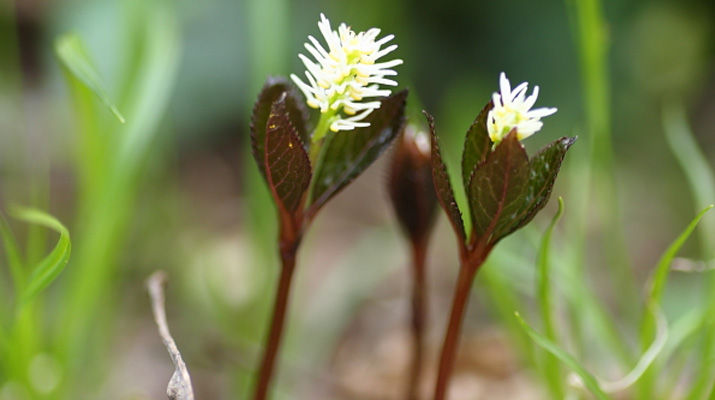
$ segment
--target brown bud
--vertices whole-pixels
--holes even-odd
[[[413,243],[425,244],[433,222],[437,203],[437,199],[432,179],[430,142],[427,133],[410,124],[406,124],[398,139],[391,163],[388,184],[389,193],[399,221],[405,233]]]

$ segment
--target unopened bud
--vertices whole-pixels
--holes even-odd
[[[388,183],[388,188],[393,205],[401,226],[413,242],[419,242],[423,244],[427,238],[433,222],[437,203],[437,199],[432,179],[431,164],[431,154],[429,137],[426,132],[419,130],[413,125],[407,124],[397,141],[397,145],[392,158]]]

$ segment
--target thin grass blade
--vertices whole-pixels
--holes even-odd
[[[659,308],[661,303],[662,294],[666,284],[672,262],[682,246],[692,233],[705,213],[714,206],[710,205],[700,212],[675,241],[665,251],[658,262],[652,276],[646,299],[646,309],[642,318],[642,322],[640,336],[641,346],[644,350],[655,335],[656,325],[656,320],[654,315],[648,311],[648,308]],[[650,399],[655,389],[655,377],[658,373],[657,368],[652,368],[645,372],[639,386],[641,399]]]
[[[536,344],[549,352],[575,372],[581,379],[585,387],[599,400],[612,400],[602,389],[597,381],[592,374],[587,371],[576,359],[548,338],[535,330],[527,323],[523,319],[518,312],[515,314],[522,327]]]
[[[681,100],[674,100],[664,105],[663,118],[664,133],[670,148],[679,163],[688,182],[696,210],[714,201],[715,197],[715,175],[707,158],[698,144],[689,126],[684,106]],[[710,289],[704,300],[706,304],[710,305],[706,310],[705,325],[702,333],[704,340],[700,353],[699,373],[687,398],[689,400],[699,400],[705,395],[710,379],[713,364],[712,359],[715,349],[715,289],[715,274],[710,274],[709,283]],[[699,237],[702,259],[711,260],[715,255],[712,244],[715,239],[715,219],[710,218],[700,224],[699,231]]]
[[[541,241],[538,258],[538,265],[536,279],[537,286],[536,291],[541,313],[544,332],[545,337],[556,343],[558,342],[552,314],[552,290],[550,277],[550,249],[552,233],[556,225],[563,213],[564,207],[563,199],[559,196],[558,201],[558,209],[550,224],[545,231]],[[553,354],[547,353],[543,359],[543,373],[549,389],[554,398],[561,399],[564,397],[564,391],[560,368],[557,359]]]
[[[699,222],[706,212],[713,208],[712,204],[700,212],[680,235],[668,248],[660,258],[654,271],[648,292],[648,296],[646,302],[647,306],[659,306],[661,301],[663,291],[669,274],[668,273],[673,260],[685,242],[690,236],[697,226]],[[641,343],[645,345],[651,341],[655,327],[655,317],[645,309],[641,331]]]
[[[20,308],[26,305],[56,279],[64,269],[69,260],[71,251],[71,244],[69,232],[65,226],[55,218],[41,211],[33,209],[17,209],[12,213],[15,217],[26,222],[43,226],[58,232],[60,236],[57,243],[53,249],[33,270],[29,277],[20,297]]]
[[[77,34],[72,33],[64,35],[57,39],[55,46],[55,52],[65,68],[72,76],[81,82],[97,96],[120,122],[124,123],[125,119],[110,99],[99,75],[89,57],[81,39]]]
[[[20,252],[17,242],[4,216],[0,214],[0,237],[2,238],[6,261],[9,268],[11,277],[13,281],[14,289],[17,293],[25,284],[26,277]]]

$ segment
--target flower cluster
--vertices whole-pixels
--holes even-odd
[[[512,129],[516,128],[517,138],[521,140],[530,136],[541,129],[543,124],[539,119],[553,114],[558,110],[554,108],[541,108],[530,110],[535,103],[540,89],[536,85],[531,95],[526,98],[526,93],[528,85],[525,81],[512,90],[510,83],[502,71],[500,77],[500,93],[494,93],[492,99],[494,107],[488,114],[487,123],[488,132],[491,140],[495,143],[500,142]]]
[[[321,13],[319,29],[324,38],[324,43],[309,35],[305,48],[308,53],[299,55],[306,68],[304,79],[292,74],[291,79],[304,95],[307,106],[320,110],[320,117],[312,134],[307,110],[301,95],[287,79],[271,77],[261,91],[251,114],[251,145],[254,158],[268,186],[278,214],[279,232],[277,243],[282,265],[274,311],[258,375],[254,400],[266,400],[282,335],[292,275],[296,265],[296,255],[306,231],[323,206],[357,177],[388,149],[395,138],[402,132],[402,138],[393,153],[388,186],[398,219],[411,243],[414,257],[413,337],[416,344],[410,386],[413,392],[421,379],[422,324],[426,301],[424,259],[437,204],[445,211],[458,239],[460,271],[446,335],[440,358],[434,398],[444,399],[458,349],[460,325],[474,277],[498,242],[529,223],[548,202],[563,159],[577,138],[564,137],[548,144],[530,158],[520,140],[532,135],[542,128],[541,118],[554,114],[557,108],[532,108],[537,100],[539,87],[527,96],[528,85],[525,81],[513,88],[503,72],[500,76],[499,89],[477,116],[467,131],[462,157],[461,182],[469,209],[463,214],[455,199],[450,177],[440,151],[434,120],[425,110],[430,136],[411,125],[405,126],[405,108],[408,90],[393,94],[384,86],[396,86],[394,68],[404,62],[399,59],[377,61],[396,50],[392,34],[378,39],[381,29],[373,28],[357,34],[343,23],[334,32],[328,19]],[[331,132],[352,131],[350,134],[327,135]],[[472,225],[467,232],[463,215]]]
[[[368,122],[363,121],[370,113],[380,107],[380,101],[362,101],[366,98],[386,97],[390,95],[390,90],[380,89],[379,85],[397,86],[396,82],[385,77],[398,75],[392,68],[403,63],[400,59],[379,63],[375,63],[378,59],[395,50],[397,45],[381,48],[395,36],[388,35],[376,41],[381,29],[373,28],[365,32],[356,33],[343,23],[339,27],[337,32],[332,30],[329,20],[321,13],[321,21],[317,24],[327,44],[327,51],[314,37],[309,36],[310,43],[306,43],[305,47],[314,58],[315,62],[302,54],[298,55],[308,69],[305,73],[308,83],[304,82],[294,74],[290,76],[304,94],[310,107],[320,109],[330,130],[334,132],[369,126]]]

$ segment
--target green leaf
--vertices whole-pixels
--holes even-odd
[[[473,225],[478,237],[486,237],[491,243],[495,243],[507,234],[522,207],[529,176],[529,164],[526,152],[517,138],[516,130],[512,130],[496,147],[494,151],[489,154],[485,162],[475,167],[471,175],[467,189]]]
[[[422,111],[428,120],[431,136],[431,159],[433,180],[439,203],[446,213],[455,232],[459,239],[460,251],[465,251],[466,236],[461,213],[457,205],[447,170],[441,155],[433,117],[425,111]]]
[[[533,329],[529,324],[524,321],[518,312],[514,314],[523,328],[534,342],[544,349],[552,354],[575,372],[581,379],[585,387],[590,390],[595,397],[600,400],[612,400],[601,388],[597,380],[571,355],[543,335]]]
[[[302,203],[306,191],[310,183],[311,175],[311,168],[308,156],[294,126],[291,121],[286,105],[288,96],[286,91],[273,104],[266,125],[264,152],[264,167],[268,184],[275,201],[284,216],[294,215]]]
[[[266,132],[266,127],[273,103],[286,93],[285,102],[285,108],[288,113],[289,119],[298,136],[303,143],[309,143],[308,122],[308,112],[303,102],[296,92],[293,86],[284,78],[269,78],[262,89],[252,111],[250,127],[251,145],[254,158],[262,175],[266,177],[264,162],[264,151]]]
[[[404,122],[404,112],[408,90],[404,90],[383,100],[380,108],[372,112],[365,120],[370,126],[363,128],[358,128],[352,131],[332,133],[326,138],[315,175],[315,179],[310,197],[311,203],[308,214],[312,216],[331,198],[358,176],[380,156],[389,146],[400,130]]]
[[[80,37],[75,34],[67,34],[58,38],[55,43],[55,50],[56,54],[66,70],[76,79],[81,82],[97,96],[115,116],[121,123],[125,123],[125,119],[116,107],[110,100],[99,75],[91,61],[88,55],[85,47]]]
[[[490,138],[487,129],[486,121],[488,116],[489,111],[493,108],[493,103],[490,101],[479,114],[469,129],[466,136],[462,159],[462,173],[463,183],[465,188],[469,187],[469,180],[473,172],[478,165],[484,162],[491,151],[493,143]]]
[[[533,155],[529,162],[530,176],[522,208],[519,214],[515,219],[515,224],[504,234],[507,235],[519,229],[529,223],[547,203],[550,196],[561,165],[567,151],[577,139],[576,137],[572,138],[564,137],[553,142],[547,145]]]
[[[57,219],[39,210],[22,208],[16,210],[12,213],[16,218],[32,223],[44,226],[58,232],[60,235],[59,239],[53,250],[35,267],[29,277],[20,297],[21,306],[27,304],[57,278],[64,269],[69,259],[71,251],[71,244],[69,232]]]

